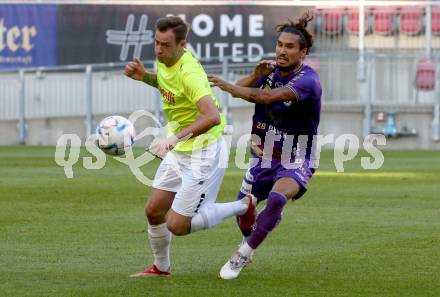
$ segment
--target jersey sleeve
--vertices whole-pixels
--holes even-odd
[[[184,74],[182,84],[183,82],[183,90],[184,94],[191,102],[195,104],[203,97],[212,94],[211,88],[207,77],[204,73],[192,72]]]
[[[287,83],[284,87],[288,88],[289,89],[294,93],[295,93],[298,99],[298,101],[310,100],[314,98],[314,90],[316,83],[313,77],[309,75],[305,74],[299,74],[301,75],[295,77]]]
[[[267,76],[263,76],[261,77],[256,81],[255,86],[255,87],[260,88],[263,86],[266,80]]]
[[[275,69],[276,68],[272,69],[269,73],[258,78],[255,84],[255,87],[259,88],[263,87],[267,80],[269,76],[273,75],[273,74],[275,70]]]

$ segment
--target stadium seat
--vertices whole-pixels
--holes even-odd
[[[416,35],[422,32],[422,18],[424,11],[422,7],[403,7],[400,13],[400,31],[403,33],[411,35]]]
[[[395,29],[395,14],[397,10],[395,7],[376,7],[373,11],[373,16],[374,21],[373,28],[374,33],[380,34],[383,35],[390,35],[394,33]]]
[[[323,33],[332,35],[334,34],[338,34],[342,33],[342,21],[344,8],[342,7],[336,7],[338,8],[333,8],[319,9],[318,7],[318,11],[321,18],[321,28]]]
[[[433,59],[426,57],[422,57],[417,63],[416,75],[415,84],[416,89],[421,90],[429,91],[435,89],[436,68],[435,62]]]
[[[347,32],[354,34],[358,34],[359,32],[359,8],[349,8],[347,12],[347,17],[346,28]],[[366,8],[365,9],[365,32],[368,32],[370,28],[369,16],[370,10]]]
[[[440,6],[433,6],[432,9],[432,33],[438,35],[440,35]]]

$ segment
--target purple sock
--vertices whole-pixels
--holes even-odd
[[[284,205],[287,203],[287,198],[281,193],[272,191],[269,195],[267,203],[265,207],[259,214],[256,220],[255,227],[250,236],[248,237],[247,242],[251,248],[256,249],[265,239],[269,232],[270,232],[274,229],[281,219],[281,217]]]

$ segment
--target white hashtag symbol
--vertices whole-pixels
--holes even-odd
[[[133,28],[135,17],[133,14],[130,14],[127,20],[125,30],[107,30],[106,33],[107,39],[107,43],[117,45],[122,45],[120,56],[120,60],[125,61],[127,57],[130,46],[135,46],[133,57],[140,57],[143,45],[153,44],[153,34],[152,30],[146,30],[147,25],[148,21],[148,16],[144,14],[141,17],[139,27],[137,31],[134,31]]]

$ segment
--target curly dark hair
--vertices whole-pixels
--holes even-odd
[[[275,27],[276,32],[280,33],[285,32],[291,33],[295,34],[299,36],[300,45],[300,49],[307,48],[306,54],[308,54],[313,45],[313,38],[306,28],[309,22],[313,19],[313,15],[311,11],[306,11],[302,16],[295,21],[290,20],[292,19],[287,19],[287,22],[280,24]]]

